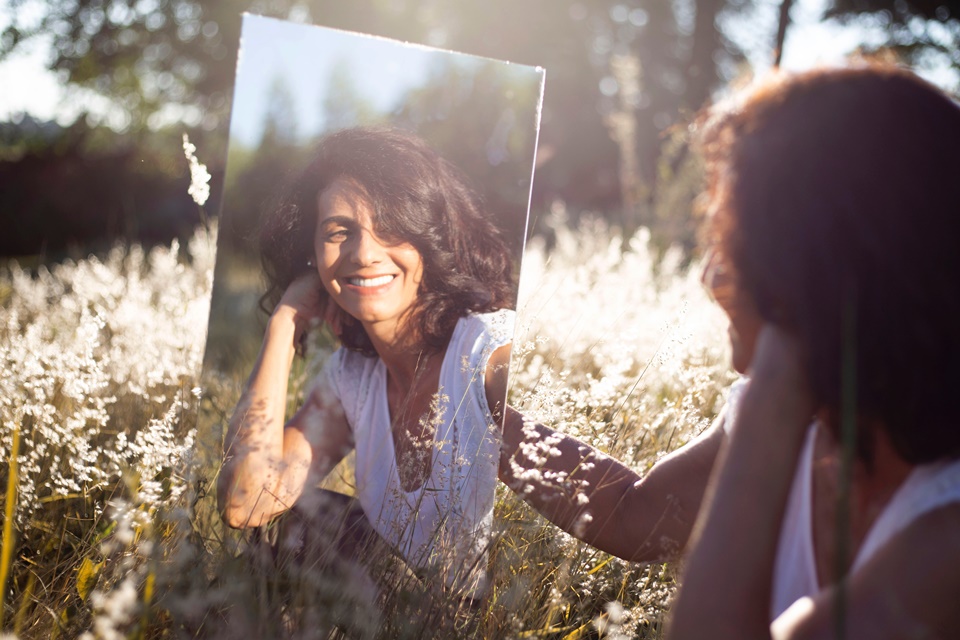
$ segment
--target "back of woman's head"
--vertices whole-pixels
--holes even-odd
[[[442,349],[459,318],[471,312],[485,312],[513,305],[514,288],[511,257],[501,234],[486,214],[479,199],[459,170],[418,137],[404,131],[380,127],[360,127],[336,131],[321,138],[310,163],[283,193],[278,204],[265,216],[260,232],[261,258],[270,286],[264,300],[271,308],[291,281],[308,270],[307,261],[313,257],[313,243],[318,213],[317,196],[341,176],[352,179],[360,188],[373,213],[374,231],[385,240],[411,243],[420,254],[423,262],[423,278],[410,320],[427,348]],[[345,347],[372,354],[372,345],[361,325],[347,317],[341,338]]]
[[[845,347],[856,353],[853,375],[860,424],[882,424],[900,455],[914,464],[960,453],[960,432],[951,393],[960,386],[960,164],[960,108],[940,91],[904,70],[886,66],[863,66],[776,77],[748,94],[744,101],[707,119],[703,139],[717,242],[732,264],[740,287],[751,296],[764,320],[786,327],[798,337],[805,356],[810,387],[819,405],[838,416],[843,392],[841,357]],[[868,437],[862,450],[869,451]]]

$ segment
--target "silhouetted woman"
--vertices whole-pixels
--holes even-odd
[[[712,252],[703,279],[729,318],[733,365],[750,379],[736,386],[718,424],[653,467],[644,477],[564,436],[545,469],[568,474],[551,498],[531,496],[538,509],[574,535],[626,559],[659,560],[692,549],[672,616],[671,638],[960,638],[960,427],[954,395],[960,379],[960,107],[940,91],[905,70],[879,66],[856,66],[774,76],[707,114],[698,124],[707,166]],[[505,428],[506,450],[519,451],[517,415],[510,411]],[[531,461],[516,453],[514,485]],[[540,425],[536,437],[558,436]]]

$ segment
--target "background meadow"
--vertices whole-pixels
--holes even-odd
[[[377,577],[379,591],[365,593],[363,583],[348,575],[305,576],[256,571],[244,539],[220,525],[209,490],[215,479],[217,442],[195,447],[196,412],[224,412],[212,402],[199,403],[198,374],[208,310],[216,227],[201,227],[186,246],[116,248],[105,256],[66,262],[30,273],[9,262],[0,276],[3,339],[0,354],[7,375],[2,380],[2,485],[7,491],[3,546],[3,629],[18,638],[287,637],[435,637],[439,627],[450,637],[658,637],[674,584],[674,566],[628,564],[581,544],[544,521],[503,486],[496,507],[496,536],[491,555],[493,590],[476,608],[436,598],[421,582],[403,574]],[[658,458],[706,428],[719,409],[731,375],[726,364],[723,319],[699,286],[698,267],[677,250],[655,252],[645,229],[628,238],[596,218],[572,226],[558,203],[549,220],[552,235],[529,242],[521,282],[520,315],[510,401],[525,413],[608,452],[642,472]],[[339,488],[350,491],[348,473]]]
[[[221,450],[214,433],[195,433],[196,424],[225,422],[245,371],[200,380],[217,238],[231,235],[228,221],[209,221],[187,194],[192,174],[181,153],[181,136],[189,131],[212,175],[208,212],[217,212],[228,161],[244,175],[266,175],[292,154],[291,137],[321,118],[339,122],[344,114],[369,114],[375,95],[346,72],[326,78],[340,87],[335,100],[303,99],[290,89],[299,77],[282,79],[268,89],[266,125],[225,151],[241,11],[394,38],[547,68],[531,223],[522,279],[510,401],[527,414],[608,452],[640,472],[705,428],[721,408],[729,382],[724,321],[698,284],[695,201],[701,174],[684,132],[693,113],[734,83],[777,65],[793,69],[838,60],[857,50],[898,57],[950,92],[960,87],[959,0],[536,0],[373,0],[362,4],[330,0],[0,0],[0,264],[0,491],[4,495],[0,555],[0,638],[448,637],[531,638],[660,638],[678,567],[623,563],[577,542],[542,520],[502,486],[496,509],[497,535],[491,550],[492,591],[477,607],[433,597],[419,581],[388,565],[374,584],[350,573],[319,575],[258,570],[251,540],[221,526],[211,496]],[[455,119],[463,86],[439,72],[414,105],[448,105],[448,115],[430,123],[456,147],[461,139],[484,142],[484,118]],[[225,318],[256,300],[260,277],[253,267],[234,269],[220,302]],[[210,327],[237,345],[238,360],[257,348],[259,339],[226,320]],[[237,202],[256,212],[265,196],[255,180],[239,180]],[[350,492],[348,467],[331,484]],[[309,370],[304,362],[294,374],[300,384]],[[427,112],[399,114],[412,121]]]

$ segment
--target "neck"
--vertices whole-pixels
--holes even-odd
[[[872,459],[869,465],[861,464],[863,481],[865,486],[885,503],[908,477],[914,466],[903,459],[893,445],[884,429],[877,427],[873,429],[873,440]]]
[[[391,326],[386,326],[382,323],[373,323],[363,325],[378,356],[385,364],[391,384],[403,389],[409,389],[418,374],[424,367],[433,354],[433,350],[426,347],[414,330],[403,328],[402,323],[391,323]]]
[[[845,543],[838,538],[837,521],[840,516],[838,498],[843,488],[840,470],[841,444],[827,428],[818,429],[814,458],[814,542],[818,574],[822,585],[835,582],[849,571],[867,535],[894,495],[913,469],[896,451],[883,429],[873,424],[870,430],[872,459],[869,464],[858,458],[854,460],[848,495]]]

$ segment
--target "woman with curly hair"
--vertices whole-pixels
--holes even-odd
[[[719,111],[706,122],[704,137],[717,250],[726,266],[733,297],[745,311],[738,334],[751,377],[730,426],[730,443],[715,479],[713,499],[703,517],[674,614],[674,637],[756,637],[766,637],[767,602],[776,638],[820,638],[960,637],[960,431],[951,393],[960,385],[960,299],[956,284],[960,274],[960,106],[932,86],[901,68],[859,66],[777,78],[750,93],[740,105]]]
[[[372,537],[386,541],[413,569],[441,571],[442,583],[470,596],[482,587],[500,450],[499,412],[505,398],[515,290],[512,259],[502,238],[459,172],[428,145],[411,134],[387,128],[354,128],[331,133],[319,142],[315,156],[264,221],[260,234],[261,257],[271,287],[265,298],[272,308],[260,353],[229,426],[217,491],[224,520],[233,528],[264,527],[280,514],[278,541],[293,537],[300,556],[307,537],[317,549],[354,547]],[[308,390],[302,407],[287,421],[287,382],[295,353],[310,327],[325,321],[342,342]],[[352,448],[356,450],[356,503],[314,488]]]
[[[588,542],[629,560],[660,560],[690,549],[668,636],[672,638],[960,638],[960,430],[953,393],[960,385],[960,107],[940,91],[901,68],[865,65],[776,76],[706,114],[698,124],[707,166],[712,252],[703,280],[729,318],[733,365],[750,380],[736,385],[719,423],[688,445],[660,461],[643,477],[565,437],[555,447],[562,453],[546,462],[550,472],[563,474],[569,489],[535,505],[547,516]],[[504,430],[508,448],[521,449],[509,439],[520,416],[509,412]],[[559,437],[540,425],[536,437]]]

